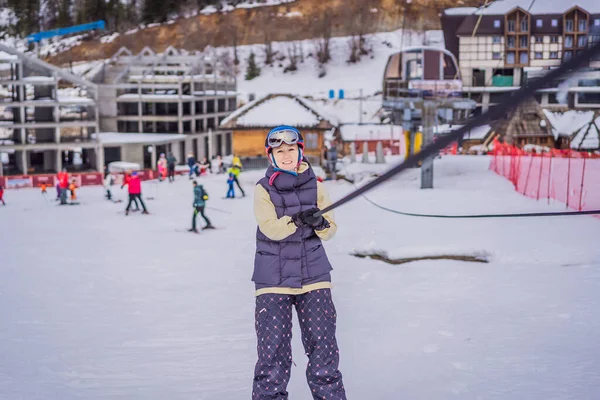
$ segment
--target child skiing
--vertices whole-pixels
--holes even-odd
[[[214,229],[209,219],[205,216],[204,211],[205,207],[205,203],[208,199],[208,195],[204,189],[203,185],[198,185],[197,181],[193,181],[194,204],[193,202],[194,212],[192,222],[192,228],[188,231],[198,233],[196,226],[196,218],[199,212],[207,225],[201,230],[210,229]]]
[[[75,202],[77,200],[76,191],[76,181],[74,178],[69,186],[69,190],[71,194],[70,198],[71,202]]]
[[[164,180],[166,178],[167,174],[167,160],[164,153],[161,153],[159,159],[157,163],[158,175],[158,179],[160,182]]]
[[[314,215],[318,210],[329,206],[331,202],[322,184],[318,182],[312,169],[303,155],[304,144],[302,136],[298,130],[289,126],[281,126],[270,131],[265,142],[266,149],[271,165],[266,172],[266,176],[259,181],[255,190],[254,211],[258,226],[256,238],[257,242],[253,275],[256,291],[255,323],[256,327],[258,360],[255,367],[252,400],[288,399],[287,385],[290,377],[292,362],[291,342],[292,326],[292,307],[296,309],[305,351],[309,359],[306,374],[313,399],[347,400],[341,374],[338,369],[339,352],[335,335],[336,327],[336,313],[331,294],[331,266],[321,242],[333,237],[337,229],[331,212],[318,217]]]
[[[234,183],[235,181],[233,173],[229,173],[229,177],[227,181],[228,185],[228,190],[226,198],[235,198]]]
[[[127,185],[129,194],[129,201],[125,211],[125,215],[127,216],[132,203],[137,200],[141,203],[143,210],[142,214],[149,214],[141,197],[141,181],[136,171],[133,171],[129,179],[124,182],[123,186]]]
[[[45,184],[41,184],[41,192],[44,196],[47,192],[47,185]]]
[[[242,197],[245,197],[245,193],[239,182],[239,175],[241,171],[242,167],[241,161],[238,157],[234,157],[233,160],[232,166],[229,170],[228,172],[233,175],[234,181],[241,192],[242,193]]]
[[[4,193],[4,189],[2,185],[0,185],[0,201],[4,207],[5,205],[6,207],[6,204],[3,198]]]

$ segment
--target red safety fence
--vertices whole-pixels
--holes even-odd
[[[0,185],[7,189],[16,189],[23,188],[40,187],[44,184],[50,187],[54,187],[57,182],[57,178],[56,174],[41,174],[37,175],[5,176],[0,178]],[[69,173],[69,182],[76,181],[76,187],[96,185],[102,185],[104,180],[104,174],[99,172],[89,172],[85,173]],[[138,171],[141,181],[153,180],[156,172],[151,170]],[[112,173],[119,185],[123,182],[124,173]]]
[[[560,150],[552,149],[548,152],[542,153],[526,153],[518,148],[501,144],[493,150],[490,169],[511,181],[519,193],[538,200],[545,199],[553,199],[562,203],[568,208],[579,210],[600,210],[600,155],[583,152],[578,152],[570,150]]]

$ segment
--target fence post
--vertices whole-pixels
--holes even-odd
[[[584,156],[583,161],[583,167],[581,181],[580,197],[579,202],[579,211],[582,211],[582,202],[584,185],[584,181],[586,164],[586,159]]]
[[[551,156],[549,162],[549,170],[548,179],[547,194],[548,204],[550,204],[550,198],[551,196],[550,191],[551,179],[552,169],[553,163],[554,153],[551,153]]]
[[[540,197],[541,180],[541,176],[543,168],[543,158],[544,160],[543,154],[540,154],[541,159],[540,161],[540,165],[538,177],[538,181],[537,196],[536,195],[538,202]]]
[[[566,201],[566,207],[569,208],[569,199],[570,183],[570,179],[571,159],[571,153],[569,150],[568,159],[568,171],[567,182]]]
[[[525,195],[526,195],[527,189],[531,171],[532,166],[533,162],[533,154],[531,154],[530,158],[530,162],[527,175],[525,184],[524,189],[522,194]]]

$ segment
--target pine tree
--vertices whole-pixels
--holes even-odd
[[[247,80],[251,80],[259,76],[261,71],[259,67],[257,66],[254,52],[251,52],[248,59],[247,69],[245,79]]]
[[[65,27],[73,25],[73,21],[71,15],[71,10],[72,0],[61,0],[59,5],[58,14],[55,27]]]

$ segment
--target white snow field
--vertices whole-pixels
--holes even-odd
[[[57,206],[50,191],[48,204],[37,189],[4,192],[8,206],[0,208],[0,399],[170,399],[250,400],[255,351],[253,285],[250,281],[253,266],[255,225],[251,197],[225,201],[226,176],[200,177],[210,195],[208,215],[219,229],[197,235],[181,232],[190,226],[192,191],[188,177],[178,177],[175,183],[143,184],[151,215],[122,214],[125,205],[104,201],[101,186],[80,189],[81,206]],[[597,399],[600,392],[600,245],[600,218],[584,216],[518,219],[439,220],[400,216],[378,209],[360,197],[337,210],[338,236],[325,245],[334,267],[333,278],[342,371],[349,399],[500,399],[504,400]],[[393,209],[417,212],[465,213],[563,210],[562,206],[538,202],[517,194],[509,182],[487,170],[489,158],[454,156],[435,161],[435,190],[419,191],[418,170],[410,171],[368,194],[369,198]],[[393,257],[444,254],[479,254],[488,258],[489,264],[434,260],[395,265],[351,256],[354,250],[385,250]],[[289,387],[291,400],[311,399],[304,377],[305,359],[295,319],[294,366]],[[340,181],[325,183],[335,200],[352,190],[352,184]],[[248,193],[262,172],[252,171],[240,175]],[[117,197],[125,198],[126,192],[113,187]]]

